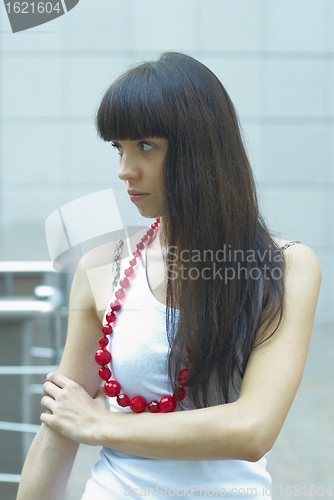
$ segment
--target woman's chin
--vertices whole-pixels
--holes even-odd
[[[156,219],[154,218],[160,217],[160,211],[148,211],[144,209],[139,209],[141,208],[137,207],[138,211],[142,217],[152,219]]]

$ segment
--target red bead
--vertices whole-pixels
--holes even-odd
[[[111,370],[108,367],[104,366],[102,367],[101,367],[99,371],[99,375],[101,379],[107,381],[111,378],[112,374]]]
[[[124,407],[128,407],[130,404],[130,399],[127,395],[123,394],[119,394],[117,397],[117,402],[119,406]]]
[[[123,288],[118,289],[115,293],[115,296],[120,300],[125,297],[125,292]]]
[[[109,351],[104,349],[102,350],[98,350],[95,355],[95,362],[101,366],[107,365],[111,360],[111,355]]]
[[[146,242],[148,241],[148,235],[145,234],[141,239],[141,241],[145,243]]]
[[[128,267],[130,268],[125,269],[124,273],[126,277],[127,275],[128,279],[129,277],[133,277],[135,273],[132,267]]]
[[[133,412],[140,413],[144,411],[146,407],[146,402],[144,398],[140,396],[134,396],[130,401],[130,407]]]
[[[148,410],[152,413],[158,413],[159,411],[159,402],[155,400],[152,400],[148,405]]]
[[[106,324],[104,325],[103,325],[101,329],[102,333],[104,333],[106,335],[110,335],[113,331],[113,329],[111,325],[110,324]]]
[[[110,303],[110,308],[114,311],[119,311],[121,309],[121,305],[118,300],[115,300]]]
[[[185,391],[184,387],[180,386],[179,389],[179,400],[183,400],[186,396],[186,389]]]
[[[115,380],[110,380],[105,383],[103,389],[106,395],[110,397],[114,397],[118,395],[120,392],[121,387],[119,383]]]
[[[125,277],[119,281],[120,285],[122,288],[126,288],[130,286],[130,280],[126,277]]]
[[[133,253],[134,258],[136,258],[136,259],[140,257],[140,253],[138,250]]]
[[[151,236],[154,234],[154,231],[151,227],[147,232],[146,234],[150,237]]]
[[[137,262],[137,260],[138,259],[134,258],[130,260],[129,263],[131,266],[135,266]]]
[[[168,396],[170,395],[162,397],[159,403],[159,408],[161,412],[172,412],[176,408],[176,404],[175,397],[173,396]]]
[[[156,220],[157,223],[160,223],[160,217],[157,217]]]
[[[136,246],[137,249],[139,250],[143,250],[144,248],[144,244],[141,240]]]
[[[109,339],[108,338],[104,336],[99,339],[99,344],[102,348],[106,347],[109,343]]]
[[[114,322],[116,319],[116,314],[112,311],[111,311],[106,314],[106,321],[109,323]]]
[[[179,373],[179,384],[182,386],[187,386],[188,384],[187,378],[189,373],[187,369],[181,369]]]
[[[155,230],[159,229],[158,228],[158,223],[154,222],[156,223],[151,224],[151,228]]]

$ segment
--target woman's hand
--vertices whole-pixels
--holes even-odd
[[[41,399],[41,405],[46,408],[47,412],[41,414],[40,418],[43,423],[67,437],[77,442],[90,445],[97,445],[98,443],[96,439],[98,432],[100,418],[106,409],[106,396],[100,388],[94,399],[78,384],[57,372],[47,374],[45,383],[43,387],[45,396]]]

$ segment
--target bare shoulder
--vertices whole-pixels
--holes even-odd
[[[311,333],[321,282],[321,268],[317,256],[311,248],[303,244],[296,244],[286,249],[284,253],[285,267],[285,278],[284,282],[285,292],[285,320],[284,324],[296,334],[299,329],[303,337],[307,332]]]
[[[299,243],[287,248],[283,254],[286,266],[287,277],[303,278],[303,280],[313,278],[314,281],[321,281],[321,270],[319,261],[314,251],[306,245]]]
[[[284,271],[284,316],[279,329],[281,334],[274,336],[276,340],[285,338],[289,340],[294,339],[294,341],[299,337],[302,344],[307,345],[311,334],[319,293],[321,281],[321,268],[317,257],[314,251],[306,245],[299,243],[288,247],[282,254],[284,259],[285,266]],[[284,247],[290,241],[278,240],[277,243],[280,248]],[[260,330],[257,338],[262,339],[262,333]],[[271,329],[274,330],[275,324],[275,320]]]
[[[295,242],[289,247],[290,240],[273,239],[282,250],[285,246],[286,248],[283,253],[284,260],[286,265],[287,274],[296,276],[300,273],[309,275],[312,274],[314,278],[320,280],[321,276],[321,270],[319,261],[314,251],[309,247],[299,242]]]
[[[72,288],[72,295],[76,304],[80,299],[89,308],[94,311],[101,323],[104,317],[105,312],[112,298],[114,283],[114,268],[113,263],[117,255],[120,261],[121,267],[124,267],[126,258],[129,256],[129,243],[128,239],[109,242],[93,249],[86,253],[82,258],[78,266]]]
[[[142,229],[131,237],[123,240],[112,241],[91,250],[83,256],[77,268],[73,282],[71,297],[71,303],[76,307],[84,304],[85,308],[94,311],[101,323],[106,310],[109,304],[113,294],[114,280],[114,274],[113,263],[117,253],[120,263],[120,269],[123,270],[128,262],[128,258],[135,249],[135,245],[145,229]],[[120,241],[124,242],[119,246]]]
[[[96,248],[88,252],[83,256],[78,265],[72,283],[69,307],[70,311],[85,310],[98,318],[101,323],[111,295],[112,277],[112,262],[113,248],[112,244],[107,244]]]
[[[71,310],[76,310],[80,304],[80,308],[89,309],[94,310],[94,302],[92,292],[87,273],[82,266],[82,262],[80,262],[76,271],[74,274],[71,288],[69,308]]]

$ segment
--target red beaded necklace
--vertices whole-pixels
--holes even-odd
[[[95,360],[97,364],[101,366],[99,373],[100,378],[105,381],[103,389],[105,393],[108,397],[115,397],[119,406],[124,407],[129,407],[134,412],[138,413],[142,412],[147,408],[151,413],[172,412],[176,408],[177,398],[175,394],[171,395],[164,395],[159,401],[153,400],[147,403],[145,399],[141,396],[135,396],[132,398],[121,392],[121,385],[114,379],[112,379],[112,373],[108,365],[111,361],[112,357],[110,352],[107,348],[110,340],[106,337],[112,334],[113,330],[113,324],[116,320],[116,312],[121,309],[121,300],[126,297],[125,289],[131,285],[130,281],[135,275],[134,267],[135,267],[142,251],[148,243],[149,240],[158,229],[160,221],[159,216],[150,227],[140,241],[136,246],[137,249],[129,262],[130,267],[124,270],[124,276],[119,282],[119,288],[115,292],[116,299],[110,303],[110,310],[106,315],[106,323],[102,327],[103,336],[99,340],[100,349],[95,353]],[[183,400],[186,395],[185,385],[187,385],[188,369],[182,369],[179,373],[179,400]]]

